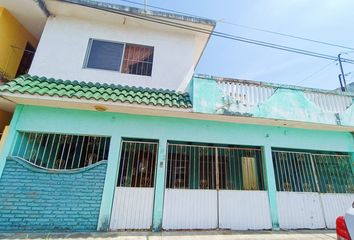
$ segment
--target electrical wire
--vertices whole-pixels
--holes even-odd
[[[314,72],[303,79],[295,83],[295,85],[297,85],[306,81],[310,79],[316,75],[322,72],[328,68],[334,63],[338,61],[336,60],[334,61],[333,61],[329,63],[328,63],[319,69]]]
[[[352,82],[352,81],[354,77],[354,72],[351,72],[352,75],[349,81],[350,82]],[[346,85],[350,84],[349,82],[348,84]]]
[[[276,31],[268,30],[260,28],[235,23],[223,20],[219,20],[218,22],[239,27],[253,30],[268,33],[286,37],[297,39],[301,40],[315,43],[329,46],[341,48],[350,50],[354,50],[354,48],[342,45],[326,42],[308,38],[303,37],[290,34],[282,33]],[[173,13],[180,14],[181,14],[192,17],[202,18],[204,17],[183,12],[165,8],[155,6],[141,3],[129,0],[119,0],[119,1],[133,4],[141,6],[146,6],[150,8],[161,10]]]
[[[175,27],[181,29],[189,30],[195,32],[201,33],[214,36],[232,40],[262,46],[271,48],[305,55],[324,59],[331,60],[337,60],[337,56],[333,56],[325,54],[310,51],[271,43],[252,39],[248,38],[241,37],[234,35],[216,31],[209,30],[204,28],[196,27],[184,24],[153,17],[152,16],[139,14],[139,15],[116,9],[112,9],[102,6],[96,6],[93,8],[99,9],[103,11],[114,13],[118,13],[121,15],[138,19],[160,24]],[[71,2],[70,0],[62,0],[63,2],[67,2],[72,4],[81,5],[87,7],[91,7],[84,4],[75,2]],[[349,64],[354,64],[354,60],[350,59],[342,58],[342,62],[351,63]]]
[[[351,76],[348,82],[350,82],[351,82],[354,77],[354,71],[352,71],[347,73],[346,72],[345,77],[352,75]],[[348,85],[350,83],[346,84]]]

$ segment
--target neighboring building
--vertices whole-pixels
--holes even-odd
[[[0,231],[79,231],[139,229],[165,230],[182,229],[262,229],[335,228],[335,218],[347,209],[354,198],[353,162],[354,158],[354,94],[242,80],[195,75],[194,70],[216,24],[210,20],[83,0],[39,0],[41,9],[49,14],[29,73],[0,86],[0,97],[7,100],[2,104],[10,108],[16,106],[6,142],[0,156]]]
[[[347,85],[347,90],[350,92],[354,92],[354,82],[350,83]]]
[[[348,86],[346,87],[348,92],[354,92],[354,82],[352,82],[346,85]],[[337,88],[337,89],[334,90],[336,91],[342,91],[341,88]]]
[[[39,16],[29,18],[23,17],[23,11],[30,11],[34,8],[29,8],[21,10],[19,7],[24,1],[1,0],[0,3],[0,77],[0,83],[5,82],[18,76],[28,73],[40,35],[40,29],[41,27],[38,21],[37,22],[33,21],[41,17]],[[10,122],[12,116],[13,108],[5,108],[0,104],[0,141],[5,128]],[[45,18],[44,14],[42,21],[44,26]],[[39,10],[32,12],[42,14]],[[32,4],[36,6],[34,10],[37,8],[37,4],[33,2]],[[37,23],[37,27],[33,25]],[[18,16],[21,19],[17,19]],[[25,21],[30,21],[30,23]]]

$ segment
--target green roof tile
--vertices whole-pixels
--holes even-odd
[[[153,89],[138,87],[133,87],[109,84],[91,83],[65,80],[41,77],[27,75],[23,75],[3,85],[0,85],[0,93],[6,93],[25,94],[47,96],[64,97],[80,99],[120,102],[124,103],[139,104],[157,106],[181,108],[191,108],[192,104],[187,93],[181,93],[173,91],[160,89]]]

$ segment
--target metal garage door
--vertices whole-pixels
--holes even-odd
[[[264,188],[263,179],[263,170],[261,148],[250,148],[231,146],[220,146],[193,144],[168,143],[168,158],[163,223],[163,229],[212,229],[219,228],[243,230],[248,229],[271,229],[271,224],[267,193]]]
[[[149,141],[123,141],[122,145],[120,165],[117,186],[115,192],[110,228],[111,230],[128,229],[151,229],[152,222],[155,178],[155,170],[157,158],[158,144],[157,142]]]
[[[350,155],[340,154],[298,152],[281,150],[273,150],[273,159],[277,188],[277,195],[279,218],[280,227],[286,229],[292,229],[307,228],[311,229],[326,228],[335,228],[335,223],[336,217],[343,214],[351,205],[354,199],[354,180],[350,162]]]

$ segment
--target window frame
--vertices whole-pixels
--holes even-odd
[[[86,50],[86,52],[83,64],[83,69],[91,69],[116,72],[123,74],[133,75],[147,77],[152,77],[153,73],[154,59],[155,51],[155,47],[153,46],[144,45],[140,44],[124,42],[119,41],[107,40],[95,38],[89,38]],[[99,68],[95,68],[89,67],[87,66],[91,52],[92,47],[92,43],[93,41],[97,41],[115,43],[124,45],[123,46],[123,47],[119,69],[118,71],[116,70],[112,70]],[[151,75],[149,75],[135,74],[122,72],[122,70],[124,62],[124,58],[127,44],[140,47],[152,48],[153,58],[151,64]]]
[[[125,74],[133,75],[144,76],[150,77],[152,76],[154,61],[154,50],[155,50],[154,46],[143,45],[139,44],[129,43],[124,43],[123,54],[122,58],[122,62],[121,66],[120,73]],[[151,64],[151,75],[144,75],[140,74],[128,73],[122,72],[122,70],[124,63],[125,59],[124,57],[125,55],[126,45],[137,46],[137,47],[146,48],[151,48],[152,50],[152,54],[153,56]],[[147,62],[139,61],[142,63],[149,63]]]

